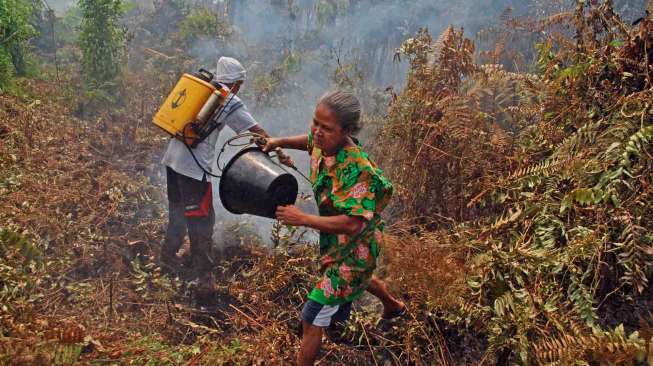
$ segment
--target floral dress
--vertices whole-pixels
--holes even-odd
[[[363,217],[366,221],[366,225],[360,233],[351,236],[320,232],[321,277],[307,298],[324,305],[340,305],[360,298],[369,286],[380,250],[384,223],[379,214],[387,206],[393,191],[391,183],[382,175],[382,171],[373,163],[359,145],[343,148],[334,156],[323,156],[321,150],[314,147],[312,135],[309,134],[309,143],[308,150],[311,154],[310,177],[320,215],[325,216],[349,215]]]

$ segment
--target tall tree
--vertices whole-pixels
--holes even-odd
[[[2,0],[0,3],[0,88],[6,87],[14,74],[22,75],[25,71],[25,61],[27,41],[36,34],[35,29],[29,24],[28,20],[31,13],[31,2],[24,0]]]
[[[125,59],[125,28],[120,23],[120,18],[123,14],[122,0],[79,0],[79,6],[82,11],[82,18],[78,42],[83,54],[82,66],[84,79],[88,86],[107,90],[122,73]]]

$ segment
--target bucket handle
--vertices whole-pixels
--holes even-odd
[[[223,145],[217,157],[216,162],[218,170],[222,173],[223,169],[220,165],[221,157],[225,150],[227,146],[238,147],[244,147],[243,150],[248,146],[255,145],[261,152],[262,150],[260,145],[265,139],[265,137],[256,133],[246,132],[247,133],[242,133],[228,139]],[[296,171],[300,175],[308,182],[311,183],[311,180],[304,174],[294,165],[290,167],[290,168]],[[234,141],[244,138],[250,138],[250,140],[245,143],[234,143]],[[267,155],[273,157],[270,152],[266,152]],[[278,160],[278,152],[275,155]]]

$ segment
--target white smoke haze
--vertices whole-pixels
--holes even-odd
[[[62,16],[68,10],[76,6],[78,1],[74,0],[44,0],[47,5],[52,9],[53,9],[58,16]]]
[[[209,39],[199,40],[190,47],[193,56],[205,65],[212,65],[219,56],[231,56],[241,59],[250,72],[241,94],[254,116],[267,131],[275,136],[307,133],[317,99],[321,94],[336,87],[333,76],[338,66],[353,66],[361,75],[354,73],[354,91],[365,90],[376,91],[376,96],[382,96],[385,88],[392,85],[396,91],[402,87],[407,74],[407,62],[398,63],[393,61],[395,49],[420,28],[426,27],[436,36],[451,24],[468,29],[471,35],[486,23],[493,21],[512,2],[506,1],[483,2],[473,1],[414,1],[396,0],[376,1],[372,0],[329,2],[314,0],[295,1],[291,12],[283,12],[269,0],[245,0],[231,3],[228,9],[231,22],[237,30],[235,39],[224,41]],[[261,75],[270,74],[289,53],[299,58],[300,69],[286,75],[284,89],[272,91],[278,95],[266,98],[275,101],[270,104],[251,102],[262,96],[252,94],[253,84]],[[228,214],[216,198],[216,209],[219,214],[216,241],[220,246],[221,230],[231,227],[230,222],[252,223],[263,240],[268,243],[273,220],[247,216],[236,216]],[[346,5],[332,17],[324,17],[319,8],[324,3]],[[304,152],[290,152],[300,170],[307,174],[308,155]],[[311,186],[295,173],[300,185],[300,192],[311,194]],[[300,207],[316,214],[315,202],[300,202]],[[373,108],[373,101],[364,100],[365,107]],[[223,141],[232,135],[228,132],[221,136]],[[308,235],[307,239],[316,240],[316,235]],[[362,141],[367,145],[374,142]],[[216,11],[223,10],[218,5]]]
[[[366,113],[384,114],[385,89],[390,86],[399,93],[408,73],[408,61],[393,62],[395,50],[420,28],[427,28],[435,38],[450,25],[465,28],[468,37],[473,38],[476,32],[497,23],[501,14],[510,7],[514,16],[529,15],[540,17],[574,7],[576,2],[568,0],[338,0],[137,0],[124,2],[131,10],[125,17],[130,17],[134,44],[161,50],[185,50],[198,66],[214,70],[218,56],[230,56],[241,60],[248,70],[248,78],[240,94],[253,115],[268,132],[275,136],[307,133],[317,98],[325,92],[337,87],[333,77],[339,66],[350,79],[348,86],[362,98]],[[175,44],[171,39],[181,17],[199,9],[208,9],[233,27],[234,33],[228,37],[195,39],[191,44]],[[215,203],[218,219],[216,241],[220,244],[221,230],[231,230],[232,223],[246,223],[268,244],[273,220],[228,214],[216,195]],[[645,0],[615,1],[617,7],[627,14],[627,22],[643,7]],[[300,170],[307,174],[309,157],[303,152],[290,152]],[[75,0],[48,0],[51,7],[61,14],[75,4]],[[300,192],[311,193],[311,186],[295,173],[300,185]],[[303,209],[316,212],[314,202],[301,202]],[[224,164],[238,149],[230,149],[220,163]],[[181,15],[164,10],[175,6],[183,8]],[[271,80],[275,86],[268,90],[261,88],[260,84]],[[219,146],[233,133],[224,130]],[[375,143],[366,138],[362,144],[369,146]],[[141,57],[139,47],[132,57]],[[149,27],[139,24],[148,21]]]

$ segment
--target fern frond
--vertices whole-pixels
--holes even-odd
[[[517,221],[522,215],[523,211],[521,207],[517,206],[518,207],[507,209],[509,210],[500,217],[491,225],[490,230],[496,230],[510,223]]]
[[[494,300],[494,312],[497,316],[502,317],[508,313],[514,310],[515,305],[514,304],[514,299],[513,295],[511,291],[507,291],[503,294]]]
[[[611,331],[591,330],[579,331],[577,326],[575,332],[561,334],[556,337],[550,337],[539,342],[533,346],[534,355],[540,364],[560,363],[565,364],[572,364],[580,360],[594,361],[603,364],[630,364],[645,358],[647,350],[647,342],[636,331],[627,336],[622,325]]]
[[[648,244],[644,242],[644,238],[645,228],[634,224],[631,218],[623,214],[622,217],[625,222],[625,227],[621,234],[619,241],[614,245],[619,249],[618,258],[618,264],[624,268],[624,273],[621,279],[627,284],[636,289],[638,293],[642,294],[648,286],[648,274],[653,266],[653,251]]]
[[[601,128],[604,124],[603,120],[602,121],[590,122],[584,125],[574,133],[566,137],[554,150],[555,151],[554,156],[556,157],[574,155],[582,148],[595,143]]]
[[[576,273],[572,272],[569,278],[570,282],[568,291],[568,295],[576,310],[588,326],[595,327],[598,319],[594,305],[594,294],[592,290],[579,279]]]
[[[632,135],[626,143],[622,157],[621,164],[622,167],[627,167],[631,165],[631,159],[640,157],[643,150],[647,148],[649,144],[653,141],[653,125],[652,125],[641,128],[639,131]]]
[[[435,56],[435,57],[439,59],[441,57],[442,51],[453,38],[454,34],[454,30],[453,26],[449,25],[446,30],[443,31],[433,44],[431,48],[432,52]]]
[[[567,162],[573,158],[569,156],[566,160],[562,160],[555,158],[548,159],[536,164],[523,168],[517,170],[504,179],[508,181],[522,178],[527,176],[536,175],[540,175],[547,176],[553,174],[563,168]]]
[[[543,30],[543,29],[551,27],[555,25],[558,25],[572,21],[574,16],[574,11],[566,11],[562,12],[556,14],[550,15],[541,19],[538,21],[539,25],[539,29]]]

